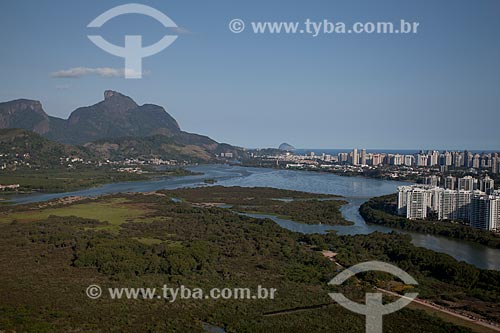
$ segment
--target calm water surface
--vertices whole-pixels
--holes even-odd
[[[371,197],[394,193],[397,186],[405,184],[399,182],[353,177],[343,177],[327,173],[268,169],[221,165],[193,166],[189,170],[205,174],[182,177],[171,177],[158,180],[137,182],[127,182],[108,184],[100,187],[66,193],[22,195],[14,197],[12,201],[19,203],[27,203],[44,201],[71,195],[82,196],[96,196],[106,194],[122,192],[147,192],[162,189],[172,189],[184,187],[208,186],[202,181],[208,178],[218,180],[214,185],[252,187],[263,186],[316,193],[343,195],[349,203],[341,208],[343,216],[348,220],[354,222],[354,226],[307,225],[270,216],[279,225],[290,230],[305,233],[324,233],[328,230],[336,230],[338,234],[352,235],[359,234],[368,234],[375,231],[389,232],[395,229],[372,225],[368,225],[358,213],[359,206]],[[413,244],[439,252],[443,252],[481,268],[500,270],[500,250],[493,249],[477,244],[454,240],[436,236],[405,232],[411,235]],[[264,214],[258,217],[266,217]]]

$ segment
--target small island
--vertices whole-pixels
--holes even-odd
[[[295,147],[287,143],[283,143],[281,144],[280,144],[278,149],[280,150],[287,151],[292,151],[296,149]]]

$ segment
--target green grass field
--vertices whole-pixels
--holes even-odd
[[[15,220],[19,222],[29,222],[47,219],[51,215],[64,217],[71,216],[98,220],[102,222],[108,222],[109,224],[101,227],[110,230],[118,230],[119,226],[125,222],[134,221],[147,222],[151,220],[145,216],[150,210],[139,205],[135,205],[124,198],[113,198],[105,201],[85,203],[56,208],[49,208],[37,210],[31,210],[0,215],[0,222],[11,222]]]

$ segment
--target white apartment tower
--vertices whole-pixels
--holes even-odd
[[[398,187],[398,212],[400,215],[404,215],[409,219],[423,219],[427,218],[427,213],[428,209],[432,204],[432,194],[429,190],[430,187],[423,185],[425,186],[402,186]]]
[[[435,150],[431,153],[430,158],[430,166],[433,166],[438,164],[439,160],[439,151]]]
[[[415,159],[413,155],[405,155],[404,158],[404,165],[409,166],[410,166],[414,165],[414,161]]]
[[[457,191],[453,190],[444,190],[442,193],[441,205],[439,214],[437,215],[441,216],[441,219],[448,220],[453,220],[457,219],[457,194],[456,196]]]
[[[480,185],[479,187],[480,191],[484,192],[488,194],[489,194],[494,191],[494,180],[492,179],[487,175],[486,174],[485,178],[481,179],[479,183]]]
[[[477,180],[471,176],[464,176],[466,177],[459,178],[458,181],[458,190],[460,190],[473,191],[475,188],[474,184]]]
[[[451,189],[451,190],[455,189],[456,179],[456,178],[452,176],[448,176],[444,178],[444,188],[447,189]]]
[[[352,164],[355,165],[359,165],[359,160],[358,149],[356,148],[354,148],[352,152]]]
[[[366,149],[362,149],[361,152],[361,165],[367,165]]]

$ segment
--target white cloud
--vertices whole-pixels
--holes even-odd
[[[121,69],[106,67],[93,68],[85,67],[76,67],[65,70],[61,70],[54,72],[50,73],[50,76],[56,78],[78,78],[89,75],[97,75],[103,77],[125,77],[125,69]],[[128,68],[126,72],[130,71]],[[142,74],[147,74],[146,72]]]

